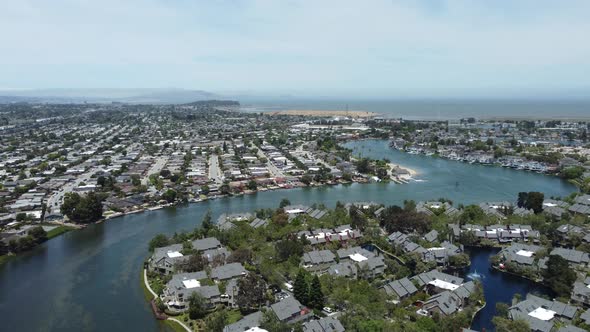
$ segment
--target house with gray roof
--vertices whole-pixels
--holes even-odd
[[[558,255],[567,260],[570,264],[577,265],[585,267],[590,263],[590,255],[587,253],[573,249],[568,249],[560,247],[556,247],[551,251],[550,255]]]
[[[212,269],[211,272],[211,278],[216,282],[222,281],[226,281],[234,278],[238,278],[246,275],[246,271],[244,267],[243,267],[241,263],[235,262],[237,263],[232,263],[223,265]]]
[[[586,277],[586,279],[582,282],[578,281],[574,282],[573,289],[572,288],[571,299],[572,301],[578,303],[588,306],[590,306],[590,277]]]
[[[589,309],[585,311],[580,315],[580,319],[587,325],[590,325],[590,309]]]
[[[303,267],[309,271],[322,273],[326,271],[332,264],[335,264],[335,255],[329,250],[314,250],[303,254]]]
[[[397,297],[398,299],[402,299],[410,296],[418,292],[418,290],[412,282],[407,278],[403,278],[401,279],[392,281],[384,285],[383,288],[388,295]]]
[[[332,229],[317,229],[309,231],[302,231],[298,233],[298,237],[304,236],[310,243],[312,245],[317,245],[326,243],[331,242],[348,242],[346,241],[357,239],[362,237],[361,231],[357,229],[353,229],[350,225],[342,225]]]
[[[424,235],[424,237],[423,237],[425,241],[432,243],[438,240],[438,237],[439,233],[435,230],[431,230],[431,231]]]
[[[165,274],[170,274],[175,272],[177,268],[178,264],[183,262],[189,257],[182,254],[181,252],[183,248],[183,244],[174,244],[169,246],[157,248],[154,249],[154,252],[148,261],[148,269],[151,271],[157,272]]]
[[[523,266],[533,266],[535,262],[535,255],[544,248],[540,246],[534,245],[530,245],[519,243],[513,243],[510,247],[506,247],[499,252],[499,254],[506,263],[511,262]]]
[[[268,220],[265,219],[255,218],[249,225],[254,228],[266,227],[268,224]]]
[[[216,238],[212,237],[207,237],[209,238],[205,238],[192,241],[193,250],[194,249],[200,251],[204,251],[213,249],[217,249],[222,247],[221,243]]]
[[[417,312],[419,314],[432,316],[436,314],[443,316],[449,316],[460,310],[468,304],[468,299],[475,289],[475,285],[472,280],[466,283],[461,285],[457,288],[450,290],[446,290],[430,297]]]
[[[556,323],[568,323],[574,318],[578,309],[577,307],[557,301],[551,301],[529,294],[528,294],[526,299],[509,308],[509,317],[514,320],[518,319],[522,319],[528,322],[532,331],[546,332],[550,332]]]
[[[307,321],[313,317],[313,311],[308,308],[304,306],[297,300],[291,296],[271,305],[271,309],[277,317],[279,321],[290,324],[300,322]]]
[[[385,271],[385,263],[383,257],[379,255],[358,246],[344,249],[339,249],[337,253],[340,263],[349,262],[357,266],[357,276],[370,279],[382,275]]]
[[[237,322],[225,326],[223,332],[242,332],[247,331],[253,328],[259,327],[263,317],[263,313],[261,311],[257,311],[253,313],[245,316]]]
[[[162,295],[160,297],[163,303],[167,306],[169,310],[176,311],[183,311],[188,309],[188,302],[192,293],[197,293],[207,300],[212,305],[219,303],[221,294],[217,285],[210,286],[201,284],[201,281],[207,279],[207,274],[204,270],[197,272],[176,274],[172,276],[171,280],[167,283]]]
[[[446,290],[454,290],[458,288],[463,284],[464,280],[463,278],[453,276],[439,271],[435,269],[419,274],[409,279],[416,283],[419,288],[427,287],[429,293],[437,293]]]
[[[353,262],[347,261],[346,262],[342,262],[332,265],[328,268],[327,273],[332,276],[337,277],[357,278],[358,274],[358,268]]]
[[[312,320],[305,323],[302,326],[304,332],[345,332],[344,328],[338,319],[332,316],[324,317],[317,320]]]

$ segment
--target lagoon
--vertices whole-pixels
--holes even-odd
[[[383,183],[342,185],[317,188],[302,188],[280,191],[261,192],[256,194],[215,200],[125,216],[62,235],[47,242],[31,251],[18,256],[0,267],[0,310],[3,314],[2,330],[11,331],[170,331],[169,327],[155,320],[144,297],[140,282],[140,275],[150,239],[158,233],[172,234],[197,227],[208,210],[212,212],[214,220],[223,213],[252,211],[261,208],[277,207],[283,197],[295,204],[323,203],[332,208],[337,201],[373,201],[386,204],[401,204],[405,199],[430,200],[445,197],[459,204],[504,200],[514,201],[519,191],[543,191],[549,196],[564,196],[576,190],[574,186],[555,177],[496,167],[472,165],[419,155],[409,155],[389,148],[385,140],[351,142],[346,145],[363,155],[389,159],[393,162],[418,170],[422,181],[405,184]],[[491,319],[483,314],[481,320]]]

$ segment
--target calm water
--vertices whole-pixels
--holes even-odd
[[[378,113],[385,117],[411,119],[456,119],[470,117],[482,119],[492,118],[553,119],[590,119],[590,100],[484,100],[436,99],[395,100],[379,99],[359,99],[345,100],[323,99],[304,99],[250,100],[241,98],[240,101],[245,111],[252,111],[259,112],[292,109],[337,110],[355,110],[366,111]]]
[[[389,204],[400,204],[405,199],[423,200],[447,197],[458,203],[467,203],[497,200],[514,200],[518,191],[538,190],[553,195],[565,195],[576,189],[557,178],[530,173],[492,167],[476,166],[422,156],[409,155],[388,149],[386,141],[361,141],[349,145],[364,150],[364,154],[385,157],[418,170],[425,182],[414,182],[406,185],[386,184],[358,184],[310,189],[305,188],[276,192],[264,192],[253,195],[215,200],[192,205],[127,216],[96,225],[55,238],[28,253],[15,258],[0,268],[0,310],[3,314],[2,331],[167,331],[165,326],[155,321],[144,298],[140,284],[141,266],[147,254],[147,244],[154,235],[161,233],[171,235],[175,232],[192,229],[198,225],[207,210],[211,210],[215,218],[222,213],[246,211],[277,206],[282,198],[288,198],[293,203],[309,204],[321,202],[332,208],[337,201],[373,201]]]
[[[486,306],[475,317],[471,327],[473,330],[480,331],[484,328],[487,332],[496,330],[490,319],[496,314],[495,305],[499,302],[503,302],[510,305],[514,294],[519,294],[525,297],[527,293],[544,294],[550,294],[550,290],[540,285],[530,282],[525,279],[503,273],[490,269],[489,258],[497,253],[499,249],[474,249],[471,253],[471,265],[467,274],[468,276],[477,273],[481,275],[480,279],[482,283],[486,300]]]

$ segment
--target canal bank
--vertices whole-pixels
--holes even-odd
[[[295,204],[307,204],[322,203],[333,208],[337,202],[370,201],[386,204],[401,204],[407,199],[418,201],[447,197],[457,203],[467,204],[485,201],[515,200],[518,191],[543,191],[549,196],[565,196],[577,188],[557,178],[506,169],[464,164],[422,156],[399,153],[410,158],[402,160],[383,142],[383,158],[417,169],[425,181],[399,185],[391,183],[357,184],[263,192],[237,197],[219,199],[125,216],[80,230],[64,234],[10,260],[0,267],[0,312],[7,313],[3,318],[3,329],[18,331],[170,331],[170,327],[155,320],[137,277],[141,270],[148,251],[148,243],[158,232],[168,235],[196,228],[207,211],[211,211],[215,220],[221,213],[248,212],[262,208],[276,208],[283,197]],[[496,306],[489,302],[482,312]]]

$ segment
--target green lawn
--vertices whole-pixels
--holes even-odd
[[[47,238],[50,239],[65,233],[70,231],[71,230],[75,229],[74,228],[66,226],[59,226],[47,232]]]

